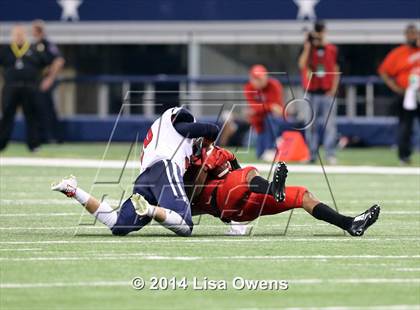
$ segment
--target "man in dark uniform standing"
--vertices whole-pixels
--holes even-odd
[[[40,85],[39,101],[40,137],[42,142],[48,142],[52,139],[58,142],[62,142],[62,131],[55,108],[52,92],[54,83],[58,74],[62,69],[65,63],[65,61],[56,45],[54,44],[46,38],[45,29],[45,23],[41,20],[35,20],[32,24],[32,35],[35,40],[34,44],[37,51],[44,54],[45,58],[52,64],[45,70],[43,79]]]
[[[26,136],[28,148],[33,152],[40,144],[37,125],[38,120],[36,116],[37,92],[42,69],[49,64],[47,59],[41,53],[37,52],[35,47],[29,43],[25,29],[22,25],[17,25],[12,28],[12,37],[11,44],[0,49],[0,67],[3,67],[4,80],[5,82],[2,92],[2,108],[3,116],[0,125],[0,151],[6,147],[10,138],[14,125],[15,114],[18,106],[22,106],[26,122]]]

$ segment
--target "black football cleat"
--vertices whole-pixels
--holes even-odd
[[[370,208],[363,213],[355,217],[350,228],[347,231],[350,235],[355,236],[362,236],[367,229],[369,227],[373,224],[375,223],[379,216],[380,210],[380,206],[375,204]]]
[[[283,162],[278,162],[275,167],[275,170],[273,176],[273,180],[271,183],[271,191],[273,196],[277,203],[278,202],[283,202],[285,199],[285,184],[287,176],[288,170],[286,164]]]

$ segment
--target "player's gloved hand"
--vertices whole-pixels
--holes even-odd
[[[226,161],[231,161],[235,159],[236,158],[234,154],[228,150],[220,147],[215,147],[219,150],[217,151],[223,154],[223,156],[228,160]]]
[[[235,159],[235,155],[229,151],[225,149],[215,146],[206,152],[207,158],[205,158],[204,163],[205,167],[209,170],[211,170],[215,168],[223,165],[227,162],[231,161]]]

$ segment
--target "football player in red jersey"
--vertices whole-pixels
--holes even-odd
[[[209,214],[219,218],[225,222],[245,222],[254,220],[260,216],[277,214],[295,208],[303,208],[314,217],[329,223],[347,231],[352,236],[362,236],[364,231],[378,219],[380,207],[375,205],[356,217],[347,216],[340,214],[316,198],[307,188],[300,186],[285,186],[287,171],[286,165],[281,162],[275,164],[273,178],[271,182],[261,177],[255,167],[250,166],[241,168],[233,153],[225,149],[206,143],[204,139],[198,139],[195,144],[194,153],[192,157],[192,165],[187,171],[184,177],[187,190],[187,194],[190,198],[193,215]]]

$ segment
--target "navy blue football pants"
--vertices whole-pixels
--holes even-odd
[[[185,192],[183,180],[180,168],[175,164],[169,160],[163,160],[154,164],[138,176],[134,184],[133,193],[137,193],[141,195],[152,205],[159,206],[174,211],[180,215],[192,230],[193,226],[190,204]],[[138,231],[150,222],[151,218],[146,216],[140,217],[135,210],[130,198],[124,202],[119,211],[117,221],[112,230],[113,235],[126,235],[133,231]]]

